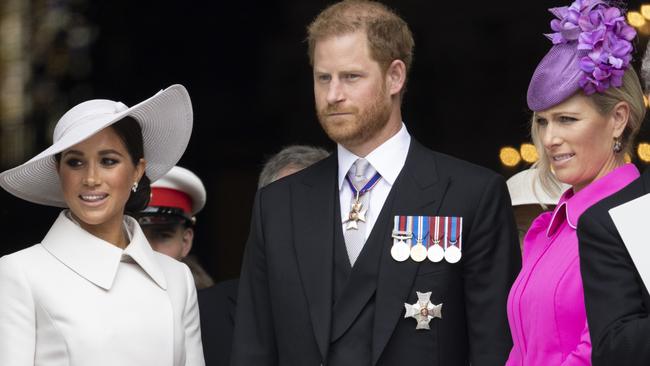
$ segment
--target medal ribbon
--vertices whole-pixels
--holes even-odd
[[[434,217],[430,217],[429,228],[430,232],[433,228],[434,234],[429,236],[428,246],[437,245],[443,246],[441,242],[443,235],[441,235],[440,224],[441,226],[441,218],[440,216],[436,216]]]
[[[462,249],[462,217],[450,217],[449,223],[446,225],[448,232],[449,238],[448,236],[449,245],[456,246],[460,249]]]
[[[414,216],[413,219],[413,231],[414,235],[412,237],[412,246],[415,246],[420,239],[421,241],[421,225],[422,223],[420,219],[422,217],[418,216]]]
[[[444,229],[445,227],[444,234],[444,248],[446,252],[449,242],[449,231],[448,227],[449,223],[449,217],[444,217],[445,222]]]
[[[362,188],[361,190],[357,190],[357,189],[351,181],[348,175],[344,176],[349,185],[354,195],[355,199],[359,200],[358,199],[373,188],[378,183],[381,178],[381,175],[377,172]]]
[[[407,241],[411,238],[405,238],[412,234],[412,216],[394,216],[394,228],[393,237],[400,240]]]
[[[418,216],[418,226],[419,230],[418,232],[416,244],[425,245],[424,241],[427,237],[429,234],[429,220],[423,216]]]
[[[458,225],[458,246],[462,251],[462,217],[459,217],[458,220],[459,220]]]
[[[450,241],[449,239],[451,245],[453,246],[457,244],[457,222],[458,218],[456,217],[451,217],[450,230],[450,236],[451,234]]]

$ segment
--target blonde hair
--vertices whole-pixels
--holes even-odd
[[[412,64],[414,43],[413,36],[406,22],[386,6],[378,2],[363,0],[345,0],[330,6],[323,10],[308,27],[307,31],[308,53],[311,65],[313,66],[315,45],[317,41],[333,36],[338,36],[353,33],[359,31],[364,31],[367,38],[371,57],[378,62],[384,71],[395,60],[400,60],[405,63],[407,76]]]
[[[589,97],[600,114],[604,116],[611,112],[618,102],[626,102],[630,108],[630,114],[625,128],[620,138],[622,150],[616,154],[624,155],[631,152],[634,140],[639,131],[645,116],[646,108],[644,103],[642,87],[636,72],[631,67],[624,73],[622,86],[618,88],[611,87],[602,93],[595,93],[589,96]],[[560,183],[552,172],[549,159],[546,154],[540,137],[539,126],[536,122],[537,114],[534,112],[531,121],[531,136],[539,157],[539,159],[534,166],[541,184],[542,189],[550,195],[555,195],[560,191],[561,187]]]

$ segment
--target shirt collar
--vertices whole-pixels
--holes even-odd
[[[398,133],[390,138],[366,156],[365,158],[389,185],[393,185],[405,163],[409,148],[411,138],[403,122],[401,128]],[[344,183],[345,177],[356,160],[360,158],[338,143],[337,147],[338,165],[338,186],[340,190]]]
[[[116,276],[120,262],[127,258],[131,258],[135,263],[141,267],[158,286],[165,290],[167,286],[164,275],[155,257],[155,253],[146,239],[136,220],[128,216],[124,215],[124,225],[131,239],[130,244],[123,250],[89,233],[71,219],[64,210],[59,215],[57,219],[44,238],[42,244],[46,250],[77,274],[105,290],[110,290]]]
[[[591,183],[574,195],[572,188],[568,189],[561,197],[555,209],[547,230],[547,236],[551,237],[557,230],[565,219],[571,228],[576,229],[579,218],[585,210],[604,198],[620,190],[636,179],[640,176],[638,169],[632,164],[625,164],[615,169],[606,175]]]

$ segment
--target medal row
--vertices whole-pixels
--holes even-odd
[[[394,228],[392,233],[393,243],[391,250],[391,256],[397,261],[405,261],[410,258],[418,263],[428,259],[433,262],[439,262],[445,260],[450,263],[458,263],[462,256],[462,217],[422,216],[394,216]]]

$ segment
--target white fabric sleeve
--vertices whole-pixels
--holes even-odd
[[[5,256],[0,259],[0,366],[33,366],[35,355],[36,327],[34,299],[27,279],[15,257]]]

